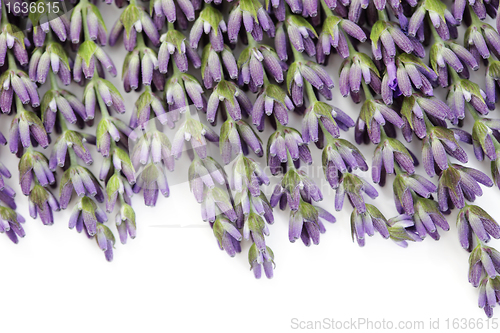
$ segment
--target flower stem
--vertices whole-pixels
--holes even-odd
[[[334,16],[333,12],[332,11],[325,2],[324,0],[321,0],[321,5],[325,13],[326,17]]]
[[[18,68],[17,67],[15,57],[12,50],[8,50],[7,52],[8,64],[9,62],[8,66],[9,70],[17,71]]]
[[[103,119],[109,118],[110,116],[109,112],[107,108],[107,106],[102,98],[100,94],[96,94],[97,96],[99,106],[101,113]]]
[[[315,94],[314,90],[311,84],[306,80],[304,80],[304,82],[307,94],[309,101],[311,104],[316,102],[318,101]]]
[[[471,18],[472,24],[473,25],[478,27],[481,26],[482,22],[481,21],[478,17],[474,11],[474,9],[469,4],[469,10]]]
[[[373,96],[367,84],[363,81],[360,83],[362,83],[363,91],[364,91],[366,100],[374,99],[373,98]]]
[[[384,8],[383,10],[379,10],[377,11],[378,13],[378,18],[380,21],[384,21],[385,22],[389,21],[388,15],[387,14]]]
[[[469,112],[469,113],[475,121],[480,121],[481,119],[481,118],[475,109],[468,103],[466,103],[465,107]]]
[[[304,61],[304,58],[301,52],[298,52],[293,45],[291,47],[294,58],[294,61],[297,62]]]
[[[54,75],[53,71],[49,71],[49,75],[50,81],[51,89],[56,90],[59,88],[57,83],[57,79],[55,73]]]
[[[89,1],[87,0],[81,0],[79,4],[81,6],[82,14],[82,21],[84,30],[84,34],[85,40],[91,40],[88,26],[87,21],[87,9],[90,7],[86,7],[89,5]]]

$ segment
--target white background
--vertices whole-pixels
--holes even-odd
[[[7,147],[1,147],[0,156],[14,175],[7,183],[16,189],[18,210],[27,220],[24,227],[28,235],[16,246],[4,236],[0,237],[2,290],[0,294],[1,332],[139,332],[190,332],[212,328],[221,332],[292,331],[292,318],[302,321],[311,320],[365,318],[374,321],[423,321],[427,329],[430,319],[440,319],[440,330],[446,330],[446,319],[460,318],[486,320],[483,310],[477,307],[477,291],[467,281],[468,253],[460,247],[455,226],[456,212],[449,216],[450,232],[443,232],[440,242],[429,239],[403,249],[377,235],[369,239],[364,249],[351,241],[349,216],[351,211],[348,202],[340,213],[333,209],[334,193],[326,191],[321,206],[334,213],[338,222],[326,225],[327,231],[321,238],[321,245],[307,248],[299,241],[293,244],[288,241],[288,211],[275,210],[275,224],[270,226],[271,236],[265,240],[274,252],[277,265],[274,279],[255,280],[247,262],[248,243],[244,243],[242,253],[232,259],[219,249],[210,228],[202,222],[199,207],[189,190],[188,184],[178,179],[186,179],[188,162],[185,156],[176,164],[176,172],[168,178],[172,185],[170,199],[160,197],[156,208],[145,208],[141,196],[134,196],[133,203],[138,219],[138,237],[124,246],[117,241],[113,263],[108,263],[94,241],[68,228],[69,210],[56,213],[56,223],[49,227],[29,217],[26,199],[19,190],[16,158],[10,154]],[[392,176],[388,176],[386,188],[376,187],[382,195],[373,202],[388,218],[396,214],[392,197]],[[500,221],[498,188],[487,189],[477,203]],[[355,119],[360,107],[341,97],[336,87],[334,102]],[[113,58],[120,74],[125,52],[121,43],[113,48],[105,48]],[[99,5],[110,29],[120,10],[113,6]],[[472,165],[489,174],[489,162],[475,162],[471,148],[466,147]],[[138,93],[124,94],[128,113],[123,119],[127,121]],[[340,62],[337,55],[336,60],[330,62],[329,68],[336,82]],[[11,118],[1,115],[1,130],[6,136]],[[360,147],[367,160],[371,161],[374,145]],[[320,166],[320,151],[311,145],[315,163]],[[409,147],[420,157],[420,142],[413,142]],[[94,148],[94,171],[100,167],[100,158]],[[300,118],[293,114],[291,124],[300,129]],[[118,77],[111,80],[122,92],[122,85]],[[353,141],[353,130],[341,135]],[[110,216],[109,226],[115,231],[112,222],[115,216]],[[261,137],[266,144],[269,132]],[[497,309],[494,317],[499,320],[500,313]],[[371,181],[371,173],[362,175]],[[491,241],[499,249],[499,241]],[[420,166],[417,172],[426,175]],[[322,174],[314,177],[319,183]],[[75,91],[81,97],[81,88]],[[85,129],[90,133],[96,129]]]

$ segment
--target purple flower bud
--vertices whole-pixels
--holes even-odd
[[[459,234],[459,239],[463,248],[470,251],[472,246],[472,240],[475,235],[481,242],[488,242],[491,237],[498,239],[500,238],[500,227],[496,221],[488,213],[478,206],[472,205],[467,205],[460,210],[457,219],[457,227]]]
[[[441,211],[445,212],[454,207],[462,209],[465,205],[465,200],[473,202],[477,196],[482,196],[482,191],[478,183],[491,187],[493,184],[492,180],[482,172],[472,168],[469,168],[454,164],[451,164],[447,169],[443,170],[439,180],[438,189],[438,200]]]
[[[382,214],[376,207],[372,205],[366,204],[366,211],[362,212],[355,208],[351,215],[351,232],[353,237],[357,242],[359,246],[363,247],[365,244],[365,235],[373,236],[376,230],[383,238],[389,238],[390,234],[388,228],[388,222]]]

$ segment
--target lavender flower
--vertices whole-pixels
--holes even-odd
[[[495,144],[496,140],[495,135],[500,129],[500,121],[493,119],[486,118],[482,118],[475,121],[473,126],[472,133],[472,139],[474,150],[475,155],[478,160],[482,161],[486,155],[492,161],[497,160],[497,154]]]
[[[485,272],[487,277],[493,279],[500,274],[500,253],[493,248],[480,243],[474,249],[470,254],[469,263],[469,281],[475,288],[479,287],[481,280],[483,272]]]
[[[212,228],[213,232],[217,239],[219,247],[224,250],[232,257],[234,257],[236,253],[241,252],[241,248],[239,242],[243,239],[241,234],[231,221],[222,216],[218,216],[212,224]]]
[[[425,178],[417,174],[409,175],[405,173],[400,173],[396,175],[393,184],[393,192],[396,206],[400,214],[404,214],[413,215],[415,212],[415,208],[414,193],[415,193],[424,198],[428,198],[437,190],[437,186]]]
[[[342,95],[345,97],[351,92],[351,94],[356,94],[360,91],[363,79],[365,84],[370,85],[376,90],[380,91],[380,86],[377,90],[375,83],[379,77],[379,71],[371,59],[364,53],[357,52],[344,61],[341,66],[339,82],[339,89]]]
[[[78,201],[76,205],[73,207],[69,221],[69,228],[72,229],[76,227],[77,232],[81,232],[85,226],[86,233],[90,236],[96,235],[98,227],[98,223],[101,223],[107,221],[107,215],[90,197],[86,196],[82,196]]]
[[[106,105],[106,106],[110,107],[119,113],[125,113],[125,104],[123,99],[121,95],[114,85],[108,81],[104,79],[96,78],[87,84],[83,94],[83,99],[85,107],[86,114],[88,119],[94,119],[95,115],[95,109],[97,102],[98,95],[100,96]]]
[[[355,207],[351,215],[351,233],[354,241],[355,238],[359,246],[363,247],[365,244],[365,235],[373,236],[376,230],[383,238],[389,238],[390,235],[388,229],[387,220],[382,214],[375,206],[366,203],[366,211],[362,212],[358,211]]]
[[[357,169],[364,171],[368,171],[368,165],[367,165],[364,157],[357,147],[346,140],[338,138],[339,139],[332,139],[327,141],[327,145],[324,147],[322,155],[322,161],[325,177],[332,188],[336,188],[340,185],[339,178],[339,172],[342,174]]]
[[[218,142],[219,138],[214,131],[198,121],[192,118],[187,118],[183,125],[180,126],[174,137],[172,144],[172,155],[177,159],[181,156],[184,143],[184,141],[190,142],[191,145],[201,159],[205,159],[207,156],[207,140],[211,142]]]
[[[486,23],[482,22],[474,22],[466,31],[464,35],[464,43],[471,53],[476,59],[478,63],[481,58],[486,59],[490,57],[490,50],[497,58],[500,54],[500,37],[496,30],[490,25]]]
[[[187,26],[187,21],[193,21],[195,18],[195,10],[200,9],[201,1],[198,1],[199,5],[196,5],[196,1],[184,0],[155,0],[151,6],[151,14],[158,30],[160,30],[163,26],[165,17],[170,24],[176,21],[176,19],[180,26],[185,20]]]
[[[464,65],[471,67],[475,72],[479,67],[478,62],[470,52],[462,46],[454,42],[449,41],[445,42],[441,40],[434,43],[431,48],[430,53],[430,62],[433,69],[438,75],[438,82],[443,87],[448,87],[448,72],[447,65],[453,70],[464,75],[468,78],[468,70]]]
[[[500,238],[500,227],[496,221],[488,213],[478,206],[472,205],[462,206],[457,218],[457,227],[459,234],[460,245],[467,250],[471,250],[473,235],[475,235],[481,242],[488,242],[491,237],[498,239]],[[455,205],[459,207],[461,206]]]
[[[111,139],[115,142],[124,141],[128,138],[133,141],[137,138],[136,134],[133,130],[120,120],[114,117],[104,117],[99,123],[97,127],[96,139],[96,143],[97,151],[100,152],[103,157],[109,156],[111,145]]]
[[[441,127],[433,127],[428,130],[428,135],[422,140],[422,158],[425,170],[430,177],[435,176],[435,165],[441,170],[445,170],[449,167],[448,162],[447,154],[455,158],[463,163],[467,163],[468,159],[467,154],[459,144],[452,130]]]
[[[167,73],[170,56],[174,60],[176,67],[182,72],[187,72],[189,60],[195,68],[199,68],[201,65],[201,60],[196,50],[192,49],[186,40],[186,37],[180,32],[176,30],[170,30],[160,37],[161,45],[158,54],[159,71],[163,74]]]
[[[94,75],[96,67],[101,68],[105,68],[112,76],[116,76],[117,72],[116,68],[111,58],[104,52],[102,48],[98,46],[92,41],[86,41],[81,44],[78,50],[73,67],[73,78],[75,82],[81,82],[83,73],[85,79],[91,79]]]
[[[431,82],[435,81],[438,77],[436,73],[419,59],[413,55],[407,54],[402,54],[397,57],[396,62],[397,72],[396,72],[398,88],[404,96],[408,96],[412,95],[412,84],[416,89],[421,91],[424,95],[431,96],[433,95],[433,90]]]
[[[299,52],[305,51],[309,56],[314,56],[316,53],[316,49],[313,41],[311,40],[314,38],[319,38],[314,28],[307,22],[305,18],[295,15],[288,15],[286,21],[287,31],[290,42],[295,49]],[[278,32],[275,36],[278,37]],[[275,47],[278,49],[278,46]]]
[[[250,126],[245,121],[241,120],[235,121],[228,119],[222,126],[220,132],[220,139],[219,143],[222,160],[226,165],[230,162],[232,154],[237,155],[243,152],[248,152],[248,146],[252,149],[257,156],[262,157],[264,153],[262,147],[262,143],[260,139]]]
[[[320,218],[332,223],[336,221],[335,217],[325,210],[301,200],[300,204],[297,210],[293,210],[290,212],[289,233],[289,239],[291,243],[300,238],[306,246],[310,246],[311,242],[318,246],[320,239],[320,234],[327,232]]]
[[[131,115],[130,122],[129,124],[131,128],[135,128],[139,127],[143,129],[149,124],[150,118],[153,114],[156,115],[156,119],[161,123],[173,127],[174,125],[172,117],[168,117],[173,113],[166,113],[164,104],[160,98],[154,93],[150,89],[146,89],[138,98],[135,103],[134,109]]]
[[[8,207],[0,206],[0,233],[5,233],[13,243],[18,244],[18,237],[25,237],[25,232],[21,224],[25,222],[25,220],[22,216],[18,214],[12,209]]]
[[[482,279],[479,289],[479,298],[478,303],[479,307],[484,309],[486,315],[490,318],[493,316],[493,312],[492,308],[498,303],[500,302],[500,277],[496,276],[494,279],[486,277]]]
[[[488,108],[484,99],[485,95],[484,91],[475,83],[467,79],[463,79],[453,83],[450,87],[447,98],[447,103],[450,107],[454,118],[453,117],[452,123],[457,123],[459,119],[463,119],[465,116],[465,111],[466,103],[472,107],[480,114],[485,115],[489,113]]]
[[[224,43],[222,33],[227,31],[227,27],[222,15],[218,10],[211,6],[206,6],[200,13],[198,18],[195,22],[190,32],[190,44],[193,49],[196,49],[203,33],[209,35],[210,42],[215,51],[218,52],[222,51],[224,47]]]
[[[326,17],[322,27],[322,31],[318,39],[317,46],[317,57],[318,63],[324,63],[324,55],[329,55],[332,47],[344,58],[349,57],[349,50],[346,38],[344,32],[363,43],[367,38],[365,33],[357,24],[345,19],[344,19],[334,15]]]
[[[104,252],[106,260],[110,262],[113,258],[113,249],[115,242],[115,238],[110,229],[102,223],[98,222],[97,225],[96,241],[100,249]]]
[[[158,86],[154,80],[155,76],[158,76],[159,62],[156,52],[150,48],[144,47],[137,48],[127,54],[124,61],[123,73],[124,81],[124,88],[126,92],[130,92],[132,90],[137,90],[140,85],[150,86],[154,82],[157,88],[162,89],[164,86]]]
[[[208,101],[207,108],[207,119],[211,124],[215,121],[217,112],[219,108],[219,104],[223,101],[226,111],[232,119],[236,121],[241,119],[243,115],[251,114],[252,105],[247,95],[233,83],[222,79],[215,87]]]
[[[267,278],[273,278],[273,266],[275,266],[274,261],[274,254],[270,248],[266,246],[266,251],[259,251],[254,242],[249,250],[248,258],[251,268],[253,271],[255,278],[259,279],[261,276],[263,266],[264,271]]]
[[[49,167],[47,158],[42,153],[30,150],[25,152],[21,158],[19,164],[19,182],[21,186],[21,189],[24,195],[28,195],[30,193],[33,180],[36,180],[34,184],[39,184],[44,187],[55,183],[55,178]]]
[[[81,44],[83,45],[89,43],[94,41],[98,43],[102,46],[106,45],[107,37],[105,23],[101,15],[99,10],[95,5],[88,3],[87,4],[79,3],[74,7],[70,18],[69,35],[73,44],[79,44],[82,33],[82,27],[86,24],[88,28],[88,33],[90,40]],[[86,17],[86,23],[83,23],[83,17]]]
[[[331,90],[334,86],[334,82],[322,66],[310,61],[305,62],[301,61],[295,61],[288,70],[286,82],[289,94],[292,100],[296,106],[301,106],[303,103],[304,85],[310,84],[323,96],[328,99],[332,98]],[[307,82],[303,82],[305,78]]]
[[[425,117],[427,116],[443,121],[452,117],[451,109],[445,103],[434,97],[425,97],[415,94],[409,97],[405,97],[400,111],[405,123],[402,129],[403,135],[408,143],[412,141],[412,131],[418,138],[423,139],[429,130],[425,121]]]
[[[370,37],[372,44],[372,52],[376,60],[382,59],[382,48],[384,48],[388,57],[393,58],[396,56],[396,45],[404,52],[409,54],[414,50],[414,46],[408,37],[403,32],[397,23],[378,20],[372,28]]]
[[[45,41],[46,35],[51,33],[51,31],[56,35],[61,42],[66,41],[69,31],[70,24],[69,19],[64,15],[58,16],[54,14],[45,15],[43,14],[39,17],[35,17],[38,15],[32,15],[29,19],[27,23],[32,26],[31,28],[33,32],[33,40],[35,47],[42,47]]]
[[[19,62],[23,66],[28,64],[28,54],[25,45],[25,40],[24,33],[16,26],[7,22],[3,22],[1,33],[0,31],[0,66],[4,65],[8,50],[11,49],[15,57]]]
[[[53,211],[59,211],[60,209],[59,204],[51,192],[46,188],[36,184],[31,190],[29,194],[29,206],[30,216],[35,220],[39,215],[44,225],[52,225],[54,222]]]
[[[119,212],[116,216],[115,220],[121,243],[125,244],[129,235],[132,240],[136,237],[137,233],[136,227],[135,212],[129,204],[123,203],[122,204]]]
[[[298,163],[299,159],[308,164],[312,164],[312,158],[310,152],[298,131],[289,127],[285,127],[272,134],[268,141],[266,154],[269,168],[272,174],[275,175],[279,173],[283,163]],[[288,154],[291,158],[291,161],[288,160]]]
[[[231,79],[237,79],[239,71],[233,52],[225,44],[220,56],[210,44],[207,44],[203,50],[201,65],[201,72],[204,85],[206,89],[212,89],[216,83],[220,82],[223,78],[223,69],[225,68]]]
[[[41,112],[42,110],[41,119],[47,133],[52,133],[56,122],[56,116],[58,111],[62,114],[65,120],[69,123],[83,125],[82,122],[88,119],[85,108],[78,98],[68,91],[61,89],[52,89],[47,91],[41,101]]]
[[[343,207],[346,193],[351,204],[358,212],[363,213],[366,211],[366,206],[363,195],[363,192],[371,198],[374,199],[378,196],[378,192],[372,185],[362,178],[348,172],[344,172],[341,176],[336,189],[335,202],[335,210],[340,211]]]
[[[95,177],[87,168],[80,166],[71,166],[63,174],[59,188],[60,194],[59,202],[62,209],[66,209],[72,196],[74,190],[79,197],[87,196],[94,197],[99,202],[104,202],[104,195],[102,191],[101,186]]]
[[[322,200],[323,196],[318,186],[306,175],[304,171],[291,168],[284,175],[281,184],[277,184],[271,197],[270,202],[271,206],[275,207],[279,202],[281,210],[285,209],[287,204],[289,204],[291,210],[295,211],[299,209],[301,202],[311,203],[313,201],[318,202]]]
[[[0,108],[3,113],[9,113],[11,110],[14,93],[24,105],[30,103],[33,107],[37,107],[40,105],[40,101],[36,86],[23,71],[11,70],[6,70],[0,78],[1,89],[0,87]]]
[[[448,9],[447,11],[446,5],[439,0],[427,0],[421,2],[419,6],[415,11],[410,19],[408,27],[408,35],[415,37],[419,30],[423,29],[423,22],[427,12],[428,13],[430,20],[440,37],[445,40],[450,39],[450,28],[459,24]]]
[[[341,110],[328,104],[317,101],[312,103],[307,110],[302,122],[302,133],[304,142],[308,143],[312,141],[317,142],[320,136],[323,137],[323,129],[327,131],[332,136],[336,138],[340,136],[340,129],[347,131],[350,127],[354,127],[355,123],[350,117]]]
[[[66,163],[68,148],[72,149],[78,157],[84,161],[88,165],[92,164],[93,160],[86,144],[88,142],[95,145],[95,137],[70,130],[66,130],[57,138],[51,153],[49,166],[50,170],[55,171],[57,166],[64,167]]]
[[[408,247],[408,241],[420,242],[421,238],[412,229],[414,223],[410,216],[403,214],[392,218],[387,221],[389,234],[391,239],[398,245],[404,248]]]
[[[263,130],[265,117],[263,117],[264,113],[269,116],[273,114],[278,121],[283,125],[288,124],[288,112],[290,112],[294,109],[294,105],[292,101],[281,87],[273,84],[268,84],[263,88],[255,101],[251,115],[253,124],[257,126],[259,130]]]
[[[381,180],[381,174],[384,170],[386,174],[391,174],[395,172],[395,167],[394,162],[396,161],[398,166],[404,171],[412,175],[415,172],[414,161],[409,151],[399,140],[391,138],[386,138],[379,143],[375,150],[372,165],[372,178],[374,183],[379,183]]]
[[[202,218],[205,221],[212,222],[216,220],[216,217],[224,215],[227,219],[234,223],[237,219],[237,215],[234,209],[227,189],[222,189],[218,187],[212,187],[207,190],[204,196],[204,200],[202,204],[201,210]]]
[[[400,128],[404,125],[404,122],[398,114],[392,109],[384,105],[381,101],[372,99],[367,99],[361,108],[360,115],[357,120],[355,128],[355,139],[359,145],[362,141],[366,130],[368,134],[368,136],[373,143],[378,144],[381,139],[381,131],[380,126],[386,125],[386,121]]]
[[[137,42],[137,34],[145,33],[153,45],[157,46],[160,41],[159,33],[152,19],[144,9],[142,6],[138,6],[130,3],[122,13],[111,30],[109,37],[109,42],[110,46],[114,46],[125,30],[125,33],[123,37],[125,49],[128,51],[133,51]],[[175,10],[173,10],[173,14],[175,18]]]
[[[482,196],[482,191],[478,183],[490,187],[494,184],[491,179],[481,171],[471,168],[464,167],[456,164],[451,164],[448,168],[443,171],[439,180],[438,189],[438,200],[441,211],[448,211],[448,208],[456,207],[462,209],[465,205],[465,200],[473,202],[477,196]]]
[[[165,167],[161,164],[149,163],[141,170],[137,170],[141,173],[137,177],[137,181],[133,188],[134,193],[138,193],[143,190],[144,201],[146,206],[155,206],[160,192],[165,197],[169,197],[170,191],[165,173]]]
[[[414,204],[414,211],[413,218],[415,225],[415,230],[418,234],[421,239],[424,239],[427,234],[431,236],[433,239],[438,240],[440,236],[437,230],[437,226],[438,227],[445,231],[449,231],[449,226],[447,220],[440,211],[437,202],[431,199],[417,198]]]
[[[242,21],[246,31],[257,41],[261,41],[263,37],[263,31],[267,32],[270,38],[275,36],[275,27],[271,18],[260,2],[252,0],[242,0],[239,4],[232,9],[228,19],[228,36],[231,43],[236,43],[238,34],[240,30]]]
[[[256,92],[258,87],[261,87],[264,83],[264,74],[265,76],[264,67],[270,75],[280,84],[284,79],[282,65],[275,51],[271,48],[262,44],[259,47],[247,47],[240,55],[238,60],[239,74],[239,79],[241,83],[248,84],[252,91]]]
[[[261,196],[260,186],[263,184],[269,185],[269,178],[259,164],[252,159],[240,154],[235,160],[233,167],[233,171],[229,182],[231,189],[237,193],[240,193],[248,190],[253,197]]]
[[[14,119],[12,121],[9,136],[9,146],[12,153],[17,153],[19,149],[19,142],[21,143],[22,147],[27,148],[32,145],[32,138],[45,149],[49,145],[47,134],[41,121],[34,112],[25,110],[21,108],[19,108]]]
[[[49,44],[44,48],[37,48],[33,53],[30,59],[29,68],[29,76],[31,80],[43,84],[46,80],[50,70],[55,74],[57,74],[63,83],[68,86],[71,81],[71,72],[69,62],[66,51],[63,48],[59,43],[54,42]]]

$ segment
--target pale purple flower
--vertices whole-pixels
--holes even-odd
[[[347,131],[350,127],[354,127],[355,123],[346,113],[339,109],[323,102],[316,101],[309,106],[305,113],[302,123],[302,134],[304,142],[308,143],[312,141],[317,142],[319,138],[326,134],[323,129],[325,129],[332,137],[340,137],[340,129]]]
[[[260,279],[262,272],[262,267],[264,268],[264,272],[267,278],[273,278],[273,269],[275,265],[274,262],[274,255],[271,249],[267,246],[265,251],[261,251],[257,249],[257,248],[254,242],[249,250],[248,259],[252,270],[254,274],[255,278]]]
[[[315,45],[312,39],[319,37],[314,29],[303,17],[295,15],[289,15],[286,20],[288,38],[292,46],[299,52],[305,51],[309,56],[313,56],[316,54],[316,50]],[[275,49],[278,49],[277,45]]]
[[[53,172],[49,169],[48,160],[42,153],[34,151],[27,151],[22,156],[19,163],[19,181],[21,189],[24,195],[28,195],[30,193],[33,181],[36,180],[34,184],[38,183],[44,187],[55,183],[55,178]]]
[[[350,94],[357,94],[360,90],[362,86],[362,81],[366,84],[371,86],[377,93],[380,92],[380,82],[378,70],[373,62],[366,54],[357,52],[349,58],[345,60],[341,66],[339,81],[339,89],[342,95],[345,97]]]
[[[109,42],[110,46],[114,46],[123,33],[124,46],[127,51],[133,51],[136,45],[137,38],[137,34],[144,32],[153,45],[156,46],[160,43],[160,38],[158,30],[149,14],[140,6],[134,5],[137,10],[138,18],[129,29],[127,32],[124,25],[124,21],[131,19],[127,14],[131,15],[125,10],[112,28],[109,35]],[[175,17],[175,10],[172,10],[173,13]]]
[[[311,242],[318,246],[320,239],[320,234],[327,232],[322,221],[323,220],[333,223],[336,221],[335,217],[327,211],[321,208],[302,201],[298,209],[290,211],[289,230],[289,239],[291,243],[300,238],[306,246],[310,246]]]
[[[239,71],[238,68],[237,63],[232,51],[225,44],[222,51],[218,53],[214,49],[210,43],[204,47],[202,59],[205,61],[201,64],[201,74],[205,88],[211,89],[219,82],[223,79],[223,69],[225,68],[231,79],[237,79]]]
[[[25,237],[25,232],[21,224],[25,222],[25,219],[21,215],[17,214],[14,210],[7,207],[0,206],[0,233],[5,233],[13,243],[18,244],[18,237]]]
[[[463,248],[470,251],[472,248],[474,235],[482,242],[488,242],[492,237],[496,239],[500,239],[500,227],[494,218],[481,208],[475,205],[467,205],[460,210],[457,219],[457,226],[460,243]]]
[[[59,211],[60,209],[59,204],[56,199],[50,191],[46,188],[36,184],[30,191],[28,200],[30,216],[35,219],[39,216],[41,220],[44,225],[52,225],[54,222],[53,211]]]
[[[8,50],[8,48],[12,50],[15,57],[23,66],[28,64],[28,54],[26,49],[23,44],[25,40],[21,40],[19,34],[10,34],[14,31],[21,31],[20,29],[13,25],[7,22],[2,22],[4,24],[0,33],[0,66],[4,66],[5,62]]]
[[[87,168],[80,166],[71,166],[63,174],[59,188],[60,192],[59,202],[62,209],[66,209],[72,196],[73,191],[80,197],[86,196],[93,197],[99,202],[104,202],[104,194],[98,181],[92,173]]]
[[[256,13],[256,18],[253,13],[246,10],[247,6],[243,7],[239,4],[232,9],[228,19],[227,30],[230,43],[236,43],[239,31],[240,31],[242,23],[247,33],[250,33],[253,38],[257,41],[261,41],[263,37],[263,31],[267,33],[273,39],[275,35],[275,27],[273,22],[267,11],[262,6],[258,8],[251,7]]]
[[[163,74],[167,73],[170,58],[172,58],[180,72],[187,72],[189,61],[196,68],[201,67],[201,60],[195,49],[191,48],[187,41],[185,36],[180,32],[176,30],[169,30],[168,32],[162,35],[160,39],[161,43],[158,53],[159,72]]]
[[[64,85],[68,85],[71,81],[71,72],[67,55],[60,44],[54,42],[49,44],[46,48],[37,48],[31,56],[29,66],[29,78],[33,81],[43,84],[46,80],[50,70],[60,78]]]
[[[261,45],[257,47],[248,47],[241,53],[238,60],[239,74],[238,78],[241,84],[239,85],[248,84],[251,91],[257,92],[257,88],[262,86],[264,83],[265,68],[269,75],[275,79],[280,84],[284,79],[283,69],[286,65],[282,64],[275,51],[271,48],[265,45]]]
[[[221,80],[215,87],[207,103],[207,119],[210,123],[214,123],[216,119],[218,108],[223,104],[227,112],[234,121],[240,120],[243,116],[251,114],[252,110],[252,103],[246,94],[231,81]]]
[[[379,196],[377,190],[368,182],[362,178],[354,174],[345,171],[341,176],[336,189],[335,202],[335,210],[340,211],[343,207],[346,194],[352,207],[356,209],[358,212],[363,213],[366,211],[366,206],[364,198],[364,194],[368,195],[370,198],[374,199]]]
[[[384,105],[380,100],[370,99],[366,100],[361,109],[360,115],[357,120],[355,127],[355,139],[358,144],[363,143],[363,138],[367,132],[369,138],[373,143],[378,144],[381,138],[381,126],[385,126],[387,122],[399,128],[401,128],[404,124],[403,119],[392,109]]]
[[[324,55],[329,55],[332,47],[344,58],[346,58],[350,55],[345,33],[363,43],[367,38],[365,32],[357,24],[345,19],[342,19],[337,16],[328,16],[323,23],[323,28],[317,43],[317,58],[319,63],[324,63]]]
[[[288,162],[300,163],[299,160],[301,160],[307,164],[312,164],[312,158],[309,149],[303,140],[300,132],[290,127],[285,127],[281,130],[278,130],[274,133],[273,133],[269,139],[266,153],[268,165],[272,174],[275,175],[281,171],[282,165]],[[288,156],[291,156],[292,161],[288,161]]]
[[[46,92],[42,101],[41,109],[42,115],[41,119],[47,132],[48,133],[52,133],[55,125],[58,111],[62,114],[64,118],[68,123],[80,125],[87,120],[87,115],[83,104],[74,94],[62,89],[52,89]]]
[[[8,70],[3,73],[0,83],[1,83],[0,94],[0,108],[3,113],[10,113],[13,102],[15,96],[20,99],[23,104],[27,104],[29,103],[34,107],[38,107],[40,104],[40,100],[37,88],[36,83],[31,81],[28,76],[22,71]]]
[[[9,145],[11,153],[17,153],[19,149],[19,142],[25,148],[32,146],[32,139],[45,149],[49,143],[47,134],[41,121],[34,112],[22,109],[17,111],[16,115],[11,124],[9,134]]]
[[[133,188],[133,193],[138,193],[142,190],[143,191],[144,201],[146,206],[155,206],[160,192],[164,197],[168,197],[170,193],[169,186],[167,180],[165,167],[161,164],[149,163],[141,170],[136,170],[140,173],[137,177],[137,181]]]
[[[425,178],[417,174],[409,175],[403,172],[396,175],[393,184],[393,189],[395,204],[397,209],[400,214],[405,214],[412,215],[416,212],[414,206],[416,203],[414,199],[418,200],[414,193],[424,198],[428,198],[437,190],[437,186]]]
[[[455,164],[450,164],[448,168],[443,171],[440,177],[438,187],[438,200],[441,211],[446,211],[450,208],[456,207],[460,209],[465,206],[465,200],[473,202],[477,196],[481,196],[483,193],[479,183],[489,187],[493,185],[492,180],[487,175],[480,171],[472,168],[469,168]]]
[[[415,230],[418,234],[420,239],[424,239],[427,234],[436,240],[440,240],[440,236],[437,227],[438,227],[445,231],[449,231],[449,225],[446,219],[440,211],[439,207],[437,202],[431,199],[421,198],[417,198],[414,204],[414,208],[415,212],[413,215],[413,219],[415,224]]]
[[[318,202],[322,200],[323,196],[319,187],[315,184],[313,180],[308,177],[304,171],[295,169],[289,169],[284,175],[281,183],[276,185],[273,193],[270,199],[270,203],[273,208],[279,204],[281,210],[284,210],[288,204],[291,210],[295,211],[299,209],[302,203],[310,203],[313,201]]]
[[[381,173],[384,172],[388,174],[393,174],[395,171],[395,161],[400,169],[410,174],[415,173],[415,163],[412,156],[407,148],[396,139],[390,138],[386,138],[378,144],[375,150],[372,163],[372,178],[374,183],[380,183],[381,179]]]
[[[82,72],[83,74],[83,78],[87,79],[91,79],[94,75],[96,66],[101,67],[105,69],[113,76],[117,76],[117,71],[115,66],[112,60],[104,51],[101,47],[97,46],[94,42],[90,41],[86,41],[80,46],[79,51],[76,56],[75,61],[73,67],[73,80],[76,82],[82,82]],[[82,56],[81,52],[88,48],[95,48],[95,51],[91,57],[88,63]],[[88,45],[95,44],[92,46]]]
[[[436,165],[439,170],[444,170],[448,168],[449,164],[447,155],[451,156],[463,163],[467,163],[468,159],[467,155],[463,148],[458,143],[457,138],[452,130],[437,126],[428,129],[427,135],[422,142],[422,158],[424,167],[428,175],[432,177],[436,174],[435,169]]]
[[[366,203],[366,211],[362,212],[355,208],[351,215],[351,233],[354,241],[355,238],[359,246],[363,247],[365,244],[365,235],[373,236],[376,230],[383,238],[389,238],[390,234],[389,235],[387,220],[382,214],[375,206]]]
[[[190,42],[191,48],[196,49],[203,33],[207,34],[209,36],[210,42],[215,51],[218,52],[222,51],[224,47],[224,43],[222,33],[227,31],[227,27],[222,15],[218,10],[211,6],[206,6],[200,13],[198,18],[195,22],[191,29],[189,38]],[[210,17],[210,21],[206,20]]]
[[[268,116],[274,115],[274,116],[282,125],[286,125],[288,122],[288,113],[294,109],[294,105],[292,101],[279,85],[269,84],[264,87],[259,94],[253,106],[251,115],[253,124],[257,126],[259,130],[263,130],[265,118],[264,113]]]
[[[287,88],[292,100],[296,106],[301,106],[303,103],[304,90],[305,90],[304,84],[308,84],[304,80],[310,84],[323,96],[328,99],[332,99],[332,94],[331,90],[334,86],[334,82],[322,65],[309,61],[305,62],[297,61],[292,64],[288,70],[287,79]]]
[[[32,22],[33,18],[27,21],[27,24],[30,26],[33,33],[33,40],[35,47],[42,47],[45,41],[46,35],[52,32],[56,35],[61,42],[66,41],[69,33],[69,27],[70,23],[68,18],[64,15],[57,16],[55,15],[50,15],[50,18],[45,15],[41,15],[38,21]]]

